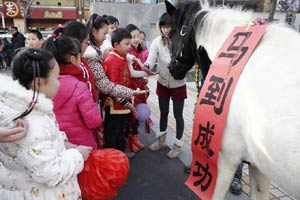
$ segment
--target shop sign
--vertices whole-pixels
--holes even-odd
[[[45,11],[44,14],[44,18],[53,18],[58,19],[63,18],[63,14],[62,11]]]
[[[9,1],[4,1],[4,9],[6,16],[11,17],[15,17],[19,15],[20,11],[19,4],[18,6],[17,2]]]

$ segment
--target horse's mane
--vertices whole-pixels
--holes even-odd
[[[186,19],[192,19],[196,13],[202,9],[202,7],[200,3],[196,1],[192,1],[194,2],[185,3],[181,3],[177,4],[175,13],[174,13],[176,25],[180,25],[179,26],[183,25]]]
[[[234,8],[220,7],[218,8],[212,7],[207,8],[208,13],[196,24],[196,41],[197,45],[203,46],[208,50],[210,58],[213,59],[217,52],[221,46],[220,46],[225,40],[233,29],[237,26],[243,26],[248,23],[254,20],[253,13],[252,11],[242,11],[241,8]]]
[[[174,14],[176,25],[177,27],[181,27],[183,24],[188,25],[187,21],[195,20],[197,18],[195,26],[195,39],[198,47],[203,45],[209,54],[210,59],[213,59],[221,46],[233,29],[237,26],[243,26],[247,24],[252,22],[255,18],[253,11],[249,10],[244,10],[240,7],[229,8],[227,7],[210,7],[206,0],[199,0],[201,1],[186,2],[177,4],[176,9]],[[283,23],[279,24],[274,24],[268,27],[268,31],[272,26],[272,29],[276,27],[276,29],[286,27]],[[280,33],[276,33],[277,36]]]

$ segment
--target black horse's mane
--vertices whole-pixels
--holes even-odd
[[[172,12],[168,13],[173,17],[175,27],[171,36],[172,40],[178,40],[173,43],[172,48],[173,57],[169,68],[170,72],[174,78],[179,80],[184,78],[186,73],[194,66],[195,62],[199,64],[202,75],[206,77],[211,62],[206,51],[204,47],[197,47],[195,39],[195,34],[196,24],[203,19],[203,17],[208,13],[205,11],[201,12],[202,8],[200,1],[195,1],[191,2],[180,3],[176,5],[176,9]]]
[[[177,26],[180,27],[184,24],[186,20],[190,20],[194,18],[196,13],[202,8],[199,1],[195,1],[191,2],[181,3],[177,4],[175,13],[174,14],[174,19],[176,23]]]

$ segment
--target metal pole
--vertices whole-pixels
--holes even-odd
[[[4,14],[0,11],[1,16],[2,20],[2,25],[4,32],[5,30],[5,23]]]

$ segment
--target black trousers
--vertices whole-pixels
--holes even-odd
[[[128,135],[128,130],[129,130],[128,126],[129,114],[110,114],[109,108],[105,110],[104,129],[104,148],[114,148],[125,152],[126,146],[125,136]]]
[[[138,133],[139,121],[136,119],[133,125],[131,125],[131,134],[134,135],[138,135]]]
[[[183,109],[184,107],[184,98],[183,100],[175,101],[173,101],[173,110],[174,116],[176,123],[176,137],[179,141],[182,138],[184,129]],[[160,114],[160,130],[161,132],[167,130],[168,120],[169,110],[170,98],[168,98],[158,97],[159,102]]]

